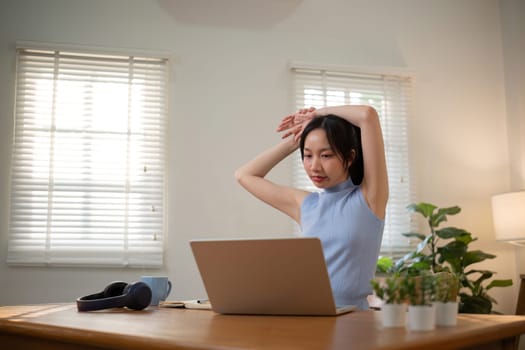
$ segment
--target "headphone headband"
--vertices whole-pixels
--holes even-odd
[[[142,310],[150,304],[152,295],[150,287],[146,284],[142,282],[135,282],[131,284],[128,284],[124,282],[114,282],[109,285],[101,292],[77,298],[76,302],[78,311],[93,311],[119,307],[126,307],[133,310]]]

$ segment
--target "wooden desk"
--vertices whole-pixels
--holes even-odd
[[[123,309],[78,313],[74,304],[50,304],[46,305],[0,307],[0,343],[3,349],[204,349],[355,349],[363,350],[374,349],[392,350],[401,349],[474,349],[513,348],[515,336],[525,333],[525,316],[460,315],[456,327],[441,328],[428,332],[408,332],[404,328],[392,329],[382,329],[379,312],[361,311],[334,317],[237,316],[216,314],[211,311],[158,308],[151,308],[141,311],[131,311]]]

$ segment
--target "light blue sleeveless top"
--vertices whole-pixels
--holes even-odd
[[[320,193],[311,193],[304,200],[301,206],[301,225],[303,236],[319,237],[322,244],[336,305],[357,305],[360,309],[365,310],[369,308],[367,298],[372,292],[370,281],[374,276],[381,243],[384,225],[384,220],[378,218],[369,208],[364,198],[360,186],[355,186],[349,178],[347,181],[327,189]]]

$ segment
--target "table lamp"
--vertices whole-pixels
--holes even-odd
[[[525,190],[521,190],[521,191],[499,194],[492,196],[492,210],[494,227],[496,240],[508,242],[520,246],[525,246]]]

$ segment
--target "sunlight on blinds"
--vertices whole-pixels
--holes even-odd
[[[162,265],[164,228],[164,181],[166,100],[167,74],[168,65],[166,59],[98,55],[44,50],[18,49],[17,54],[17,74],[14,139],[11,175],[11,202],[8,264],[14,264],[153,267]]]

